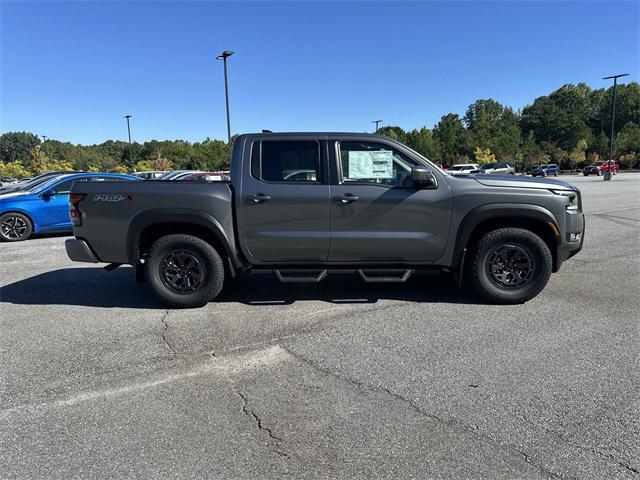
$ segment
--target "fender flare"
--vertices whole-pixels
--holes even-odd
[[[461,270],[462,264],[462,260],[465,254],[467,244],[474,229],[481,223],[487,220],[505,218],[514,218],[530,220],[536,220],[544,223],[549,228],[556,240],[556,244],[561,243],[561,238],[553,232],[553,228],[558,231],[558,224],[552,212],[545,208],[537,205],[521,204],[496,203],[494,204],[487,204],[479,206],[467,213],[460,223],[457,232],[453,256],[453,269]],[[553,223],[554,227],[549,226],[549,223]],[[555,252],[553,252],[555,259]]]
[[[130,223],[127,234],[127,255],[130,262],[134,265],[137,263],[140,257],[140,238],[144,229],[155,224],[170,223],[179,223],[196,225],[204,228],[208,231],[213,234],[223,247],[232,264],[236,267],[241,265],[236,252],[235,246],[223,227],[217,219],[207,213],[190,209],[174,208],[163,208],[161,209],[153,209],[142,212],[134,217]]]

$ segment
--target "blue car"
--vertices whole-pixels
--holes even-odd
[[[541,165],[535,168],[532,173],[532,177],[542,176],[540,177],[554,176],[558,177],[560,170],[557,164],[548,164],[546,165]]]
[[[124,181],[140,181],[137,177],[129,175],[102,173],[78,173],[58,176],[29,190],[12,192],[0,195],[0,241],[21,241],[26,239],[34,233],[40,233],[72,231],[72,225],[69,215],[68,200],[71,187],[75,182]]]

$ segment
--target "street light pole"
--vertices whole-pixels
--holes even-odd
[[[43,139],[43,147],[45,142],[46,143],[48,136],[44,135],[41,135],[41,136]]]
[[[617,79],[621,77],[627,76],[630,74],[620,74],[602,78],[605,79],[614,79],[613,94],[612,104],[611,127],[610,150],[608,163],[608,167],[607,171],[604,176],[604,181],[608,181],[612,180],[613,175],[612,168],[612,163],[614,148],[614,131],[615,121],[616,101],[616,97]]]
[[[225,90],[226,112],[227,123],[228,143],[229,153],[231,156],[231,132],[230,123],[229,100],[228,88],[227,65],[227,58],[232,55],[234,52],[227,50],[215,58],[218,60],[222,60],[224,65],[224,80]]]
[[[378,129],[379,122],[380,123],[384,120],[375,120],[371,122],[374,123],[375,123],[375,128],[374,133],[377,133]]]
[[[133,156],[131,139],[130,124],[130,118],[133,116],[129,114],[124,117],[126,119],[127,123],[128,134],[129,148],[130,158],[130,162],[133,163]]]

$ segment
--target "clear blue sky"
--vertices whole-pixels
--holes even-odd
[[[432,127],[442,115],[451,112],[463,114],[469,103],[488,96],[517,109],[563,84],[585,82],[595,88],[610,85],[600,77],[626,71],[639,80],[639,2],[403,2],[306,3],[238,2],[24,2],[0,0],[2,70],[1,131],[25,130],[76,143],[98,143],[108,139],[126,139],[125,114],[131,113],[133,140],[226,138],[222,65],[213,58],[225,48],[237,52],[228,60],[233,133],[270,129],[280,131],[306,130],[367,131],[375,118],[407,129],[424,126]]]

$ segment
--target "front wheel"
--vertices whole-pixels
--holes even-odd
[[[175,308],[182,308],[201,307],[216,297],[221,290],[224,282],[224,267],[221,257],[212,245],[200,238],[184,234],[175,234],[162,237],[153,243],[145,263],[145,277],[149,286],[156,297],[164,303]]]
[[[25,240],[30,236],[33,230],[32,224],[29,218],[22,214],[15,212],[10,212],[0,216],[0,237],[1,241],[14,242]]]
[[[471,285],[481,297],[490,302],[500,304],[516,304],[523,303],[535,297],[546,286],[552,270],[552,255],[546,243],[536,234],[528,230],[520,228],[502,228],[485,233],[471,250],[467,272],[467,276]]]

